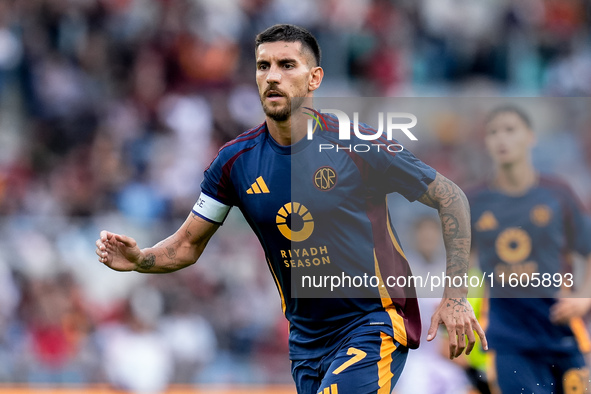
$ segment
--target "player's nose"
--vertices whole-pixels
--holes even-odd
[[[267,75],[266,82],[272,84],[270,83],[274,83],[276,84],[281,82],[281,74],[276,68],[272,68],[268,73]]]

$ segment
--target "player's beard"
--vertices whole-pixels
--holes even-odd
[[[286,95],[284,95],[286,102],[285,106],[277,108],[272,108],[266,105],[264,98],[266,97],[266,92],[264,96],[265,97],[261,98],[261,102],[265,115],[275,121],[280,122],[288,120],[291,116],[292,111],[300,108],[304,100],[304,97],[295,97],[291,98]]]

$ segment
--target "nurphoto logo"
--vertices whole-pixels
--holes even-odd
[[[309,112],[303,112],[311,117],[307,123],[307,139],[311,140],[317,127],[321,130],[328,130],[328,125],[326,119],[323,114],[330,113],[336,116],[338,123],[338,138],[342,141],[350,141],[352,132],[359,140],[366,141],[373,141],[374,143],[368,144],[349,144],[347,145],[319,144],[319,151],[333,149],[359,152],[367,152],[373,149],[384,149],[394,153],[399,152],[403,150],[403,146],[395,141],[393,137],[395,131],[400,131],[408,138],[413,141],[417,141],[416,136],[409,130],[417,125],[417,118],[413,113],[399,112],[378,112],[378,126],[376,130],[365,127],[359,123],[359,112],[353,112],[353,121],[351,122],[350,117],[343,111],[335,109],[324,109],[316,110],[312,108],[305,107]],[[378,140],[382,143],[376,143]]]

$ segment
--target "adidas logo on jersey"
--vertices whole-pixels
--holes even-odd
[[[270,192],[265,182],[262,177],[263,176],[259,176],[256,180],[246,192],[248,193],[246,194],[253,194],[270,193]]]
[[[337,384],[331,384],[331,386],[329,387],[323,388],[325,389],[320,391],[316,394],[338,394],[338,391]]]

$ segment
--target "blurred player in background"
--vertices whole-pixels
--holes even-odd
[[[577,393],[585,391],[589,381],[589,371],[582,354],[590,350],[589,337],[582,318],[590,309],[591,270],[587,269],[579,291],[568,298],[560,298],[561,287],[573,285],[571,253],[579,253],[591,264],[591,234],[587,218],[580,203],[567,185],[557,179],[538,174],[532,163],[531,151],[536,139],[529,117],[519,107],[507,106],[493,110],[486,122],[486,146],[496,168],[492,181],[468,193],[472,209],[473,246],[477,249],[481,269],[487,274],[495,273],[495,280],[491,285],[487,335],[490,341],[492,359],[491,380],[496,375],[502,393]],[[509,278],[512,273],[514,278],[529,281],[534,287],[510,288]]]
[[[386,194],[397,191],[411,201],[418,200],[438,210],[442,220],[449,224],[443,232],[447,255],[447,273],[452,277],[465,275],[468,267],[470,240],[469,208],[464,193],[454,184],[404,150],[394,154],[385,149],[373,154],[361,155],[341,150],[318,150],[319,143],[338,144],[336,118],[327,116],[328,129],[316,131],[313,139],[305,139],[307,118],[298,110],[320,85],[323,78],[318,43],[307,30],[291,25],[276,25],[259,34],[256,40],[256,78],[266,121],[223,146],[205,173],[201,195],[188,218],[176,233],[151,248],[140,250],[133,238],[105,231],[101,232],[96,252],[101,262],[115,270],[151,273],[171,272],[195,263],[232,206],[238,206],[261,242],[281,297],[283,311],[290,324],[290,354],[293,376],[299,393],[347,394],[390,393],[404,366],[408,348],[418,347],[421,327],[417,299],[404,297],[404,293],[381,293],[373,298],[300,298],[292,296],[291,275],[314,259],[304,259],[318,253],[336,263],[328,266],[347,272],[360,265],[369,275],[409,275],[410,270],[389,219]],[[475,341],[474,330],[485,340],[484,335],[466,298],[467,289],[448,287],[433,315],[427,340],[435,338],[438,325],[444,324],[450,334],[450,358],[471,352]],[[298,201],[293,201],[292,184],[305,191]],[[301,168],[291,171],[296,159]]]

